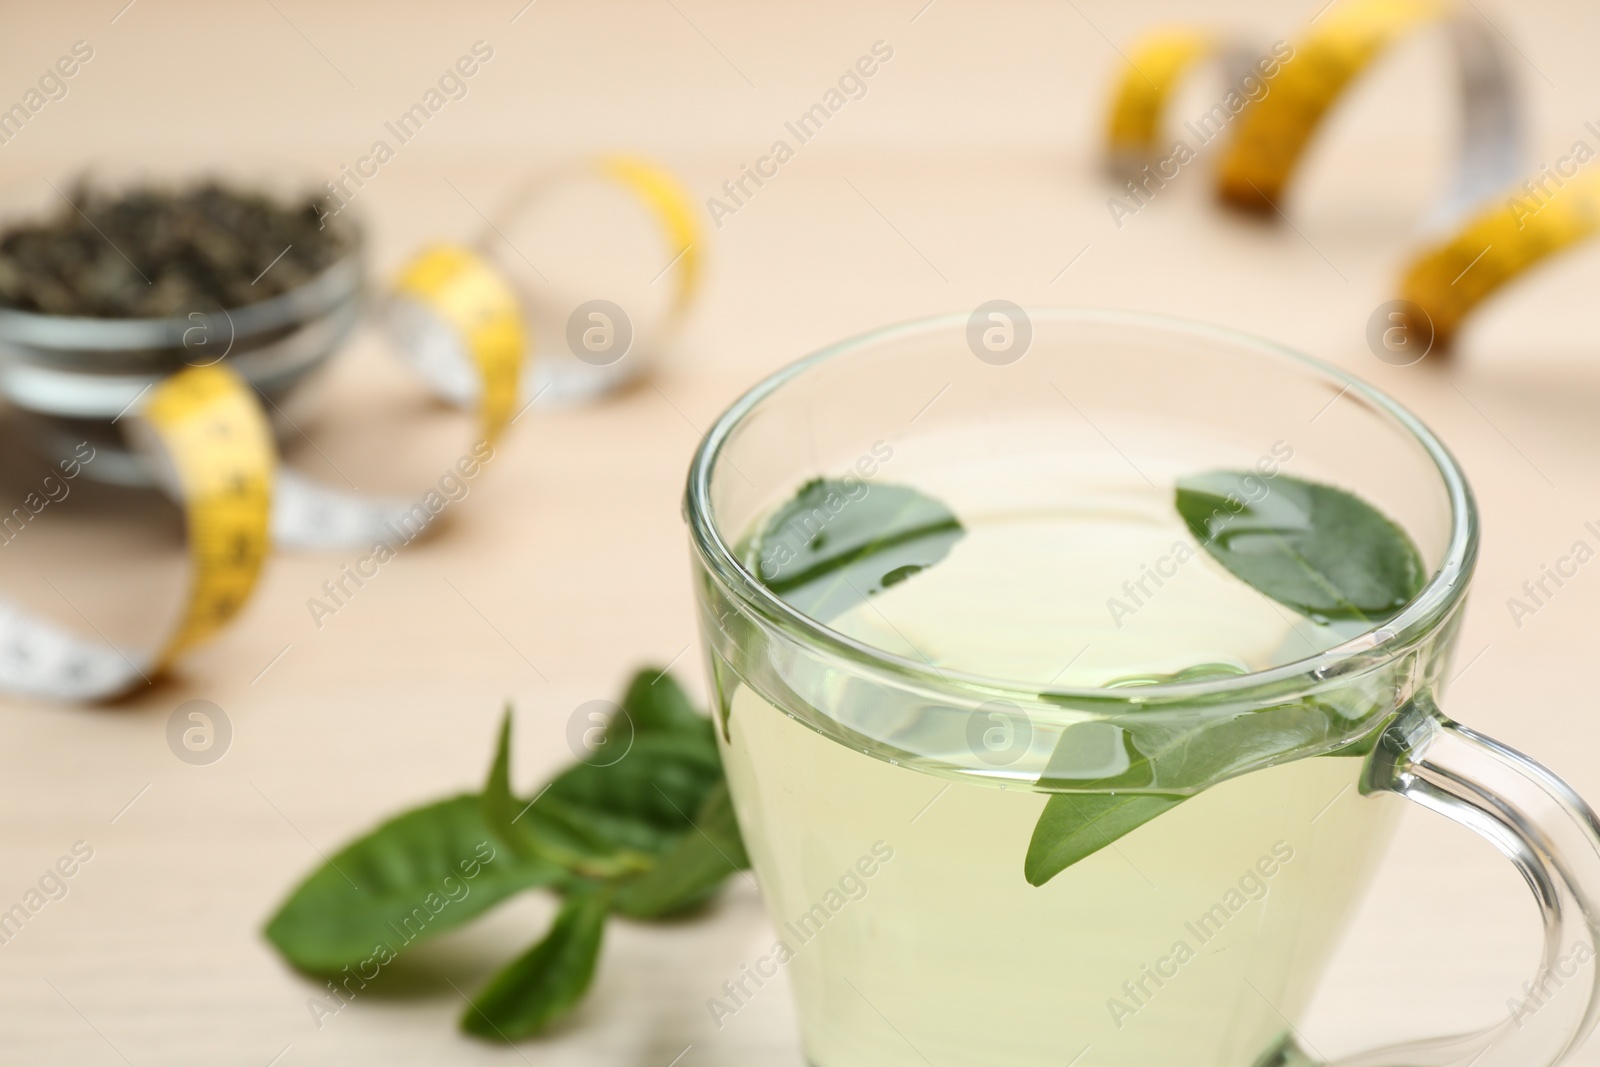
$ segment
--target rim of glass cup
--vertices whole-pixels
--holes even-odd
[[[1471,489],[1451,452],[1417,417],[1382,391],[1331,365],[1280,344],[1237,331],[1177,317],[1102,309],[1025,308],[1033,322],[1090,323],[1149,329],[1225,343],[1291,362],[1342,390],[1358,393],[1419,443],[1429,455],[1447,490],[1451,511],[1449,539],[1442,559],[1421,590],[1391,619],[1318,654],[1246,674],[1118,688],[1042,686],[932,665],[895,654],[846,636],[798,611],[769,590],[741,561],[719,530],[711,503],[710,484],[717,462],[736,428],[766,399],[823,362],[844,358],[888,340],[965,328],[969,314],[960,312],[905,322],[854,336],[808,355],[765,378],[739,397],[716,421],[696,451],[690,467],[685,502],[686,516],[697,551],[717,579],[745,607],[807,642],[870,668],[880,668],[933,691],[962,689],[1026,703],[1041,701],[1124,701],[1130,704],[1183,703],[1278,687],[1298,679],[1318,681],[1334,673],[1345,674],[1397,658],[1432,634],[1463,600],[1477,555],[1479,519]]]

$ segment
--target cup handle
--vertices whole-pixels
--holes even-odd
[[[1595,956],[1600,919],[1595,897],[1600,891],[1600,819],[1567,783],[1530,758],[1446,718],[1426,695],[1412,700],[1379,739],[1363,773],[1362,794],[1391,791],[1454,820],[1485,838],[1512,861],[1531,889],[1541,913],[1544,930],[1542,960],[1536,976],[1508,1006],[1508,1017],[1482,1030],[1447,1038],[1409,1042],[1325,1064],[1288,1039],[1258,1062],[1258,1067],[1552,1067],[1565,1059],[1591,1033],[1600,1010],[1600,960]]]

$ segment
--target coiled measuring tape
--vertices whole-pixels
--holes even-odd
[[[671,172],[635,156],[607,155],[560,167],[536,176],[511,197],[473,244],[425,251],[406,271],[439,279],[440,286],[408,286],[390,309],[390,327],[396,344],[444,395],[461,404],[470,401],[478,385],[460,371],[471,363],[464,358],[465,336],[445,305],[469,309],[477,298],[497,302],[509,297],[527,322],[554,311],[532,286],[519,286],[507,274],[514,257],[492,251],[508,241],[504,227],[564,185],[598,180],[624,190],[652,216],[663,240],[662,274],[673,275],[673,289],[664,314],[641,339],[634,336],[635,323],[615,321],[619,309],[602,300],[579,321],[583,329],[568,328],[561,337],[541,339],[539,359],[526,368],[517,398],[521,405],[539,398],[550,404],[590,399],[630,382],[645,370],[647,358],[676,331],[693,301],[701,275],[702,243],[691,198]],[[451,267],[439,269],[429,261],[442,255]]]
[[[522,188],[499,213],[502,219],[515,216],[563,183],[598,179],[626,190],[653,217],[663,238],[674,289],[665,315],[645,342],[635,342],[632,325],[605,320],[605,310],[593,311],[600,328],[536,346],[530,319],[537,300],[520,289],[487,251],[503,232],[493,221],[473,245],[443,244],[424,249],[403,269],[385,312],[394,346],[440,395],[458,406],[476,407],[479,439],[491,445],[516,414],[539,399],[566,401],[596,397],[634,378],[645,362],[633,351],[658,346],[677,328],[693,301],[700,275],[701,243],[691,202],[681,184],[664,168],[635,156],[608,155],[563,166],[538,176]],[[432,511],[421,500],[365,498],[318,485],[290,471],[284,471],[274,514],[274,534],[279,543],[294,547],[367,547],[375,541],[390,541],[401,526],[409,533],[430,523]],[[585,351],[582,338],[605,337],[600,351]]]
[[[275,453],[271,431],[250,387],[229,369],[215,366],[189,369],[166,379],[148,394],[129,431],[132,442],[151,459],[183,504],[188,545],[188,589],[179,618],[164,639],[152,648],[128,653],[31,615],[9,601],[0,601],[0,689],[19,695],[81,701],[110,699],[154,678],[180,654],[210,638],[238,613],[251,595],[268,551]]]
[[[504,282],[467,249],[444,244],[425,251],[400,273],[392,299],[424,307],[455,340],[451,345],[427,350],[428,361],[419,361],[413,351],[404,353],[437,391],[462,406],[475,405],[478,441],[492,446],[513,418],[523,368],[530,354],[527,333],[517,301]],[[286,468],[279,473],[279,490],[272,516],[273,537],[278,544],[300,548],[371,547],[378,542],[397,548],[396,540],[409,540],[431,525],[437,511],[426,495],[418,498],[372,498],[326,487]]]
[[[1165,111],[1176,88],[1196,68],[1224,52],[1223,42],[1205,30],[1189,27],[1163,27],[1146,34],[1132,45],[1126,67],[1114,90],[1106,130],[1109,159],[1115,172],[1131,174],[1158,158],[1167,145],[1163,142]],[[1278,66],[1273,63],[1268,69],[1275,75]]]
[[[1227,204],[1252,212],[1272,213],[1281,201],[1310,142],[1338,100],[1390,46],[1432,25],[1443,28],[1457,60],[1463,120],[1462,137],[1452,184],[1424,226],[1446,227],[1516,179],[1521,165],[1521,121],[1509,61],[1497,33],[1473,7],[1440,0],[1336,0],[1291,48],[1257,51],[1193,28],[1166,28],[1147,35],[1130,50],[1129,63],[1114,92],[1108,127],[1108,144],[1113,163],[1125,173],[1159,157],[1168,146],[1161,144],[1161,120],[1176,86],[1201,63],[1220,58],[1235,87],[1225,100],[1200,120],[1204,143],[1229,130],[1217,169],[1218,195]],[[1258,78],[1262,93],[1245,92],[1239,80],[1248,75]]]
[[[160,381],[136,399],[123,434],[133,452],[184,512],[187,541],[187,591],[179,618],[165,639],[153,648],[127,652],[101,636],[97,641],[29,614],[15,604],[0,599],[0,692],[69,702],[112,699],[150,681],[184,653],[215,635],[246,605],[272,544],[326,548],[384,544],[395,550],[428,527],[440,509],[425,495],[415,499],[376,499],[327,488],[279,464],[273,432],[255,389],[224,362],[187,368]],[[475,382],[479,441],[492,444],[510,421],[527,348],[517,305],[496,278],[480,274],[472,260],[439,248],[409,269],[399,279],[397,290],[424,299],[459,331]]]
[[[0,599],[0,693],[86,702],[113,698],[151,680],[183,653],[218,633],[246,604],[272,545],[325,549],[410,541],[439,513],[426,495],[418,498],[374,498],[327,487],[278,463],[273,433],[252,385],[222,362],[190,367],[142,390],[131,402],[124,437],[162,487],[182,505],[188,539],[188,589],[180,617],[166,638],[152,648],[126,653],[104,639],[93,641]],[[475,412],[479,442],[491,445],[552,382],[530,384],[534,344],[526,319],[526,298],[478,247],[444,244],[425,249],[401,272],[387,305],[391,324],[400,323],[401,352],[442,397]],[[672,256],[662,273],[675,273],[673,295],[656,337],[675,328],[693,300],[700,270],[699,238],[688,196],[666,170],[632,157],[609,156],[550,174],[524,191],[525,198],[560,180],[597,176],[625,188],[656,217]],[[51,376],[39,389],[58,393],[68,372],[54,370],[11,363],[7,386],[26,388],[40,373]],[[573,395],[595,395],[636,372],[629,368],[566,386]],[[127,381],[101,378],[92,403],[101,406],[120,398]]]
[[[1549,174],[1540,174],[1541,188],[1531,178],[1521,186],[1504,191],[1503,201],[1482,209],[1453,235],[1418,252],[1406,269],[1400,287],[1401,297],[1419,309],[1428,321],[1414,325],[1431,331],[1433,349],[1447,353],[1466,317],[1478,306],[1512,280],[1548,258],[1585,241],[1600,231],[1600,175],[1577,175],[1551,190]]]

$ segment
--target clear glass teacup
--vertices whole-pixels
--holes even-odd
[[[1482,1031],[1341,1059],[1340,1067],[1534,1067],[1558,1062],[1588,1034],[1596,1017],[1595,892],[1600,886],[1600,829],[1589,806],[1539,764],[1451,721],[1438,708],[1479,541],[1473,497],[1453,457],[1419,421],[1382,394],[1336,370],[1274,345],[1209,327],[1124,313],[997,308],[899,326],[834,346],[779,372],[743,396],[711,429],[690,470],[687,510],[720,739],[738,819],[776,930],[772,949],[708,1004],[720,1024],[781,969],[796,989],[805,1057],[814,1066],[1286,1067],[1326,1062],[1295,1029],[1406,797],[1470,827],[1510,858],[1533,890],[1545,922],[1542,964],[1526,1000]],[[815,544],[846,529],[838,517],[896,482],[935,486],[1009,516],[1036,516],[1100,493],[1117,519],[1121,477],[1148,501],[1169,499],[1177,478],[1208,468],[1244,469],[1266,495],[1284,473],[1358,494],[1408,535],[1421,561],[1414,593],[1378,626],[1249,614],[1242,601],[1193,599],[1181,589],[1221,573],[1202,553],[1129,546],[1141,533],[1067,544],[1034,573],[1039,590],[1015,584],[967,599],[959,618],[918,618],[913,587],[935,588],[918,563],[811,616],[772,590],[783,564],[764,554],[752,532],[816,478],[815,506],[784,512],[798,536]],[[1035,602],[1063,607],[1073,641],[1035,641]],[[1224,669],[1184,667],[1208,649],[1267,648]],[[1038,543],[990,538],[997,574]]]

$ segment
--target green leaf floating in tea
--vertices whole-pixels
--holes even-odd
[[[1175,506],[1193,535],[1213,559],[1262,594],[1315,620],[1356,619],[1375,625],[1392,618],[1421,588],[1426,574],[1420,554],[1404,531],[1371,505],[1342,490],[1280,474],[1269,483],[1248,471],[1212,471],[1178,481]],[[1129,737],[1130,768],[1115,780],[1052,782],[1048,767],[1039,785],[1105,792],[1057,792],[1048,800],[1034,831],[1025,863],[1025,876],[1039,886],[1072,864],[1180,803],[1193,791],[1274,761],[1338,751],[1343,731],[1332,708],[1307,700],[1227,717],[1199,716],[1191,728],[1140,730],[1137,741]],[[1074,730],[1110,724],[1090,723],[1068,728],[1058,745],[1057,756],[1076,742]],[[1344,751],[1365,752],[1361,745],[1345,745]],[[1193,670],[1170,679],[1187,681]],[[1149,791],[1153,785],[1180,792]]]
[[[1181,725],[1150,722],[1131,730],[1106,722],[1085,722],[1067,728],[1036,787],[1051,793],[1034,831],[1023,867],[1027,880],[1038,885],[1211,785],[1279,760],[1367,750],[1349,739],[1351,714],[1310,699],[1229,715],[1199,708]],[[1180,516],[1210,557],[1262,594],[1315,620],[1359,620],[1375,625],[1392,617],[1418,592],[1425,578],[1422,558],[1403,530],[1371,505],[1342,490],[1280,474],[1269,483],[1251,471],[1212,471],[1179,480],[1174,503]],[[847,484],[818,479],[770,517],[755,544],[760,577],[775,593],[812,617],[826,621],[898,581],[940,561],[965,532],[949,507],[907,486]],[[1126,751],[1125,769],[1110,779],[1073,774],[1070,765],[1084,744],[1104,745],[1107,730]],[[1188,681],[1213,673],[1238,673],[1225,665],[1198,665],[1172,675],[1127,679],[1125,685]]]
[[[1180,803],[1185,797],[1142,793],[1102,794],[1057,793],[1051,796],[1037,823],[1025,858],[1024,873],[1030,885],[1041,886],[1062,871]]]
[[[1390,618],[1421,589],[1425,576],[1421,557],[1404,531],[1370,504],[1342,490],[1280,474],[1268,483],[1253,472],[1216,471],[1179,479],[1175,505],[1193,536],[1218,563],[1261,593],[1318,621],[1353,618],[1377,624]]]
[[[942,560],[966,532],[952,511],[940,502],[906,486],[818,478],[807,483],[766,521],[754,545],[756,557],[753,563],[761,580],[778,596],[811,618],[826,622],[860,603],[863,597],[873,595]]]
[[[1182,722],[1141,724],[1133,729],[1106,721],[1089,721],[1067,726],[1036,788],[1054,791],[1037,821],[1025,860],[1024,872],[1029,883],[1040,886],[1068,867],[1179,804],[1199,790],[1273,761],[1329,754],[1346,747],[1347,724],[1338,710],[1313,700],[1300,700],[1258,710],[1239,710],[1230,715],[1198,708]],[[1126,768],[1111,778],[1086,778],[1070,773],[1078,749],[1104,750],[1108,734],[1127,752]],[[1174,676],[1141,678],[1139,685],[1195,679],[1193,669]]]

